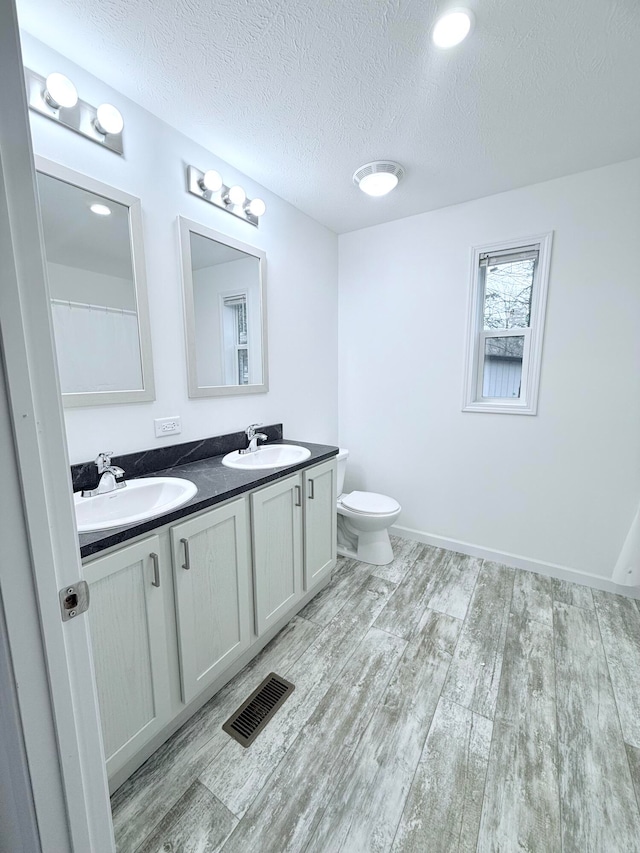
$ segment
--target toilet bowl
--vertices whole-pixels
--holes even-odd
[[[347,458],[349,454],[347,450],[341,449],[337,456],[337,484],[338,488],[337,507],[337,523],[338,531],[337,550],[338,554],[376,565],[385,565],[393,560],[393,552],[389,537],[388,529],[399,517],[401,508],[398,502],[387,496],[371,492],[355,491],[348,493],[343,492]]]

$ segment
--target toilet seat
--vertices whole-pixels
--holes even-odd
[[[387,515],[399,511],[401,508],[398,502],[387,496],[376,493],[358,491],[354,491],[346,495],[341,495],[339,499],[343,506],[353,512],[365,515]]]

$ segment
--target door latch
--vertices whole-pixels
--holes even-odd
[[[68,621],[87,610],[89,606],[90,597],[88,585],[86,581],[79,581],[75,584],[64,588],[59,591],[59,597],[61,610],[62,620],[64,622]]]

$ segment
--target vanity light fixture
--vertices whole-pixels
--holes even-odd
[[[90,205],[90,211],[100,216],[107,216],[111,215],[112,211],[107,205],[99,203],[94,203]]]
[[[122,133],[124,126],[124,120],[119,110],[114,105],[103,103],[96,108],[87,102],[79,99],[77,89],[71,80],[59,72],[54,72],[45,77],[25,67],[25,76],[28,104],[30,109],[68,128],[118,154],[123,155]]]
[[[432,31],[432,39],[435,45],[446,50],[462,42],[470,33],[474,23],[474,16],[471,10],[464,8],[453,8],[441,16],[436,22]]]
[[[248,199],[245,190],[239,185],[225,185],[219,172],[212,170],[202,171],[193,166],[187,166],[187,191],[251,224],[258,228],[260,218],[266,211],[266,204],[261,198]]]
[[[353,175],[353,182],[365,193],[371,196],[378,197],[386,195],[396,187],[404,175],[404,168],[399,164],[392,161],[374,161],[360,167]]]

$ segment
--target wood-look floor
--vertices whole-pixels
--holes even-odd
[[[545,853],[640,853],[640,608],[632,600],[404,540],[394,539],[395,561],[381,568],[341,559],[329,585],[250,663],[112,796],[118,853],[283,853],[289,851],[364,853],[488,851]],[[223,722],[272,669],[295,683],[296,689],[250,748],[244,749],[220,730]]]

